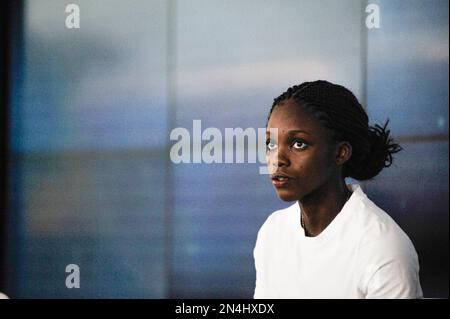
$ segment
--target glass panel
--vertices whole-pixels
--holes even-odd
[[[193,119],[201,119],[203,128],[216,127],[224,134],[224,128],[264,128],[267,115],[274,98],[290,86],[308,80],[323,78],[347,85],[361,98],[362,89],[361,24],[362,3],[358,1],[320,1],[198,1],[179,1],[177,8],[177,125],[189,130],[192,136]],[[175,274],[173,292],[175,297],[253,297],[255,274],[252,254],[258,229],[271,212],[287,205],[278,200],[266,175],[259,175],[259,164],[181,164],[176,166],[175,239]]]
[[[403,143],[404,151],[400,153],[393,167],[385,171],[374,183],[367,184],[374,198],[385,207],[407,232],[414,242],[419,253],[421,265],[421,278],[425,297],[448,297],[448,107],[449,103],[448,92],[449,79],[448,0],[421,1],[384,0],[370,2],[380,4],[381,24],[379,29],[368,30],[368,52],[367,107],[370,118],[375,122],[384,122],[389,116],[391,130],[394,136],[404,136],[403,140],[416,141],[417,144]],[[419,143],[419,140],[437,140],[431,143]]]
[[[68,29],[65,25],[65,2],[45,0],[25,1],[24,54],[23,74],[15,74],[15,79],[21,79],[23,90],[15,90],[12,111],[12,144],[13,148],[12,195],[15,235],[11,259],[14,263],[12,280],[17,287],[17,297],[82,297],[165,297],[166,293],[165,247],[163,221],[165,189],[157,181],[163,180],[167,157],[163,150],[167,142],[166,113],[166,3],[162,1],[76,1],[80,9],[80,29]],[[74,263],[80,267],[80,289],[66,289],[66,265]]]
[[[367,107],[371,118],[375,121],[384,123],[388,116],[391,120],[391,126],[396,135],[448,134],[448,113],[449,97],[448,93],[449,79],[449,48],[448,1],[444,0],[423,1],[417,0],[408,1],[400,0],[385,0],[383,1],[370,1],[380,5],[381,24],[379,29],[372,29],[368,31],[368,56]]]

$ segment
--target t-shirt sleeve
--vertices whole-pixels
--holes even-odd
[[[419,264],[417,254],[412,243],[404,233],[396,232],[379,237],[372,237],[368,243],[360,247],[363,273],[360,283],[360,287],[362,294],[366,298],[388,299],[409,298],[422,298],[423,296],[419,278]]]
[[[261,270],[259,264],[259,252],[257,248],[258,244],[257,243],[253,252],[255,263],[256,276],[255,285],[254,295],[253,298],[256,299],[263,299],[264,297],[264,283],[261,274]]]
[[[418,272],[415,266],[399,258],[377,268],[370,277],[367,284],[367,292],[365,297],[369,299],[381,299],[422,298],[422,292],[419,280]]]
[[[254,294],[253,299],[262,299],[269,298],[267,292],[267,277],[265,263],[265,251],[266,241],[265,239],[269,221],[270,217],[269,217],[260,229],[257,236],[255,247],[253,251],[254,261],[255,263],[256,277]]]

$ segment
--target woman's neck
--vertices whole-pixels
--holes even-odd
[[[328,226],[341,210],[351,193],[348,189],[344,182],[339,184],[329,185],[325,185],[321,188],[303,198],[299,203],[302,215],[301,217],[303,227],[304,225],[306,237],[314,237],[318,235]]]

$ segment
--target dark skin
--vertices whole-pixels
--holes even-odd
[[[285,100],[276,106],[271,115],[266,130],[278,128],[278,136],[270,136],[267,131],[267,160],[270,174],[283,174],[287,177],[281,186],[274,182],[277,195],[284,201],[298,201],[303,214],[306,235],[312,237],[319,235],[332,221],[341,210],[351,193],[346,186],[343,174],[343,165],[351,157],[352,149],[348,142],[336,142],[332,137],[332,132],[325,127],[305,109],[292,100]]]

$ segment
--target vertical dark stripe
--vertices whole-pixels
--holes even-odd
[[[361,73],[360,77],[361,81],[361,100],[360,102],[368,113],[367,102],[367,86],[368,76],[367,72],[368,64],[368,31],[366,25],[366,18],[367,14],[365,10],[368,4],[368,0],[365,1],[361,1],[361,14],[362,20],[361,18],[360,41],[360,46],[361,68],[360,73]]]
[[[9,133],[9,125],[8,121],[9,115],[9,57],[9,14],[9,1],[5,1],[0,4],[0,41],[1,45],[0,58],[0,72],[1,76],[0,81],[1,92],[0,125],[1,135],[0,146],[1,162],[0,166],[1,172],[1,179],[0,218],[0,269],[1,273],[0,278],[0,291],[5,291],[5,284],[6,276],[5,272],[6,260],[7,221],[7,187],[8,181],[7,177]]]
[[[166,156],[165,163],[166,163],[165,172],[165,193],[164,216],[165,244],[165,262],[166,298],[173,298],[174,294],[173,287],[173,267],[174,239],[174,203],[175,199],[174,170],[173,164],[170,159],[170,142],[169,138],[170,132],[174,127],[176,122],[176,0],[169,0],[167,3],[167,23],[166,27],[167,55],[167,67],[166,71],[167,83],[167,112],[166,114],[167,140],[165,156]]]
[[[19,239],[20,227],[20,197],[14,190],[20,187],[20,180],[16,178],[13,170],[18,171],[19,163],[13,163],[13,155],[11,149],[11,113],[12,106],[15,94],[20,94],[21,90],[23,54],[23,1],[2,1],[0,15],[1,31],[1,43],[2,47],[0,52],[1,58],[0,74],[1,100],[0,116],[1,144],[1,162],[0,167],[1,171],[0,228],[0,291],[7,293],[11,297],[18,296],[18,282],[21,264],[19,259],[20,245]]]

